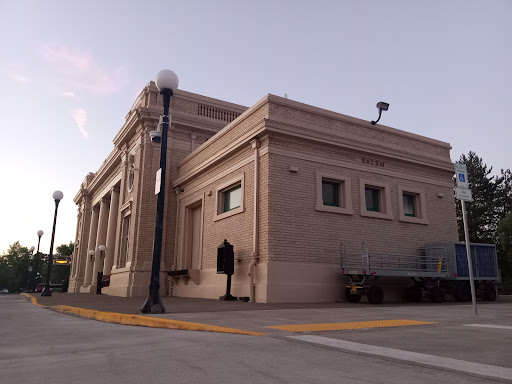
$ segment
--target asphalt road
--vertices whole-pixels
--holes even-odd
[[[30,383],[60,384],[102,382],[130,384],[135,383],[329,383],[494,383],[512,378],[512,369],[496,360],[483,362],[456,360],[430,353],[419,353],[400,350],[397,343],[387,343],[385,335],[395,331],[394,338],[400,337],[401,328],[413,333],[412,327],[352,331],[318,332],[311,334],[281,334],[271,333],[267,336],[251,336],[146,328],[105,323],[71,316],[34,306],[26,298],[16,295],[1,295],[0,300],[0,380],[2,384]],[[503,328],[467,327],[457,331],[463,332],[467,328],[491,338],[510,335],[512,328],[504,323]],[[493,371],[503,376],[486,379],[471,370],[479,368],[482,375]],[[415,334],[407,333],[408,339]],[[424,330],[417,334],[422,337]],[[510,354],[504,360],[510,360]]]

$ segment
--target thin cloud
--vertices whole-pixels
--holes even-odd
[[[90,56],[82,52],[70,50],[66,47],[61,45],[55,44],[44,44],[41,50],[43,57],[48,63],[53,63],[67,67],[73,68],[75,70],[84,72],[88,71],[91,65],[91,60]]]
[[[55,73],[55,82],[63,89],[74,94],[78,91],[85,91],[95,94],[108,94],[115,93],[121,90],[126,83],[126,78],[125,69],[121,67],[105,70],[87,53],[58,44],[52,43],[48,43],[41,46],[41,55]]]
[[[31,82],[33,80],[27,76],[21,74],[17,74],[17,73],[15,74],[11,74],[10,77],[16,82],[20,84],[27,84]]]
[[[84,139],[88,139],[88,133],[86,129],[87,117],[87,111],[81,108],[77,109],[75,109],[72,114],[74,120],[81,134]]]
[[[66,97],[75,97],[75,93],[74,92],[66,91],[67,92],[63,92],[62,91],[61,96]]]

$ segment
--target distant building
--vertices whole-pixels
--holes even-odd
[[[231,293],[236,296],[249,296],[259,302],[321,302],[343,300],[344,284],[339,265],[340,244],[357,253],[364,241],[374,251],[412,254],[427,242],[458,241],[449,144],[307,105],[272,95],[266,96],[250,108],[178,90],[172,99],[168,149],[167,179],[161,273],[161,295],[208,298],[217,298],[225,293],[226,277],[216,273],[217,248],[226,238],[234,247],[236,260]],[[150,279],[156,205],[155,174],[159,167],[160,145],[150,142],[149,132],[155,130],[163,110],[161,97],[154,83],[150,83],[139,95],[114,141],[114,149],[97,172],[88,174],[74,200],[78,207],[77,229],[69,292],[95,292],[97,271],[102,271],[107,286],[102,293],[120,296],[147,296]],[[168,271],[182,271],[179,276],[168,276]],[[104,253],[97,250],[100,245],[106,245]]]

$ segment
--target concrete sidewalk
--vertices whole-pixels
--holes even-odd
[[[161,298],[167,314],[183,313],[206,312],[247,311],[286,309],[325,308],[339,308],[345,306],[352,306],[351,304],[339,303],[315,303],[293,304],[273,304],[251,303],[239,301],[225,301],[206,299],[171,297],[165,296]],[[141,314],[140,309],[143,305],[146,299],[141,297],[130,298],[105,295],[65,293],[55,292],[49,297],[43,297],[37,293],[32,294],[38,301],[42,305],[48,306],[63,305],[71,306],[95,310],[121,313],[126,314]]]
[[[153,327],[259,335],[287,335],[293,329],[305,329],[309,331],[319,331],[328,329],[353,329],[385,327],[389,324],[413,325],[420,324],[442,324],[447,325],[468,322],[475,323],[501,319],[509,319],[512,315],[512,296],[501,296],[497,302],[478,302],[480,316],[474,316],[471,303],[462,303],[448,302],[441,304],[434,304],[429,302],[415,303],[393,303],[378,305],[363,303],[314,303],[292,304],[267,304],[174,297],[161,297],[167,313],[156,315],[141,315],[140,310],[146,298],[129,298],[104,295],[59,293],[53,293],[52,297],[43,297],[39,294],[33,294],[39,304],[60,311],[109,322]]]

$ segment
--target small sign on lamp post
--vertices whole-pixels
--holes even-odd
[[[156,173],[155,188],[155,195],[158,195],[159,191],[160,193],[161,185],[161,173],[162,169],[160,167]]]

